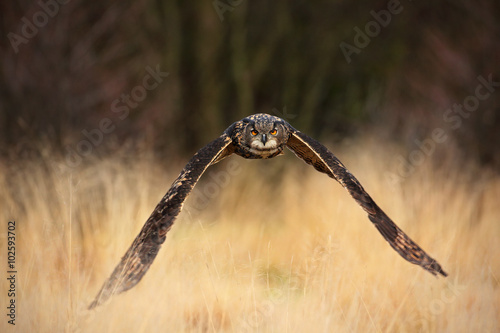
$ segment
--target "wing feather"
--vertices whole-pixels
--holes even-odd
[[[234,152],[230,137],[225,133],[201,149],[194,155],[156,207],[136,238],[110,276],[105,282],[95,299],[88,308],[91,309],[103,303],[113,295],[128,290],[137,284],[148,270],[166,238],[166,234],[171,227],[180,211],[185,200],[205,170],[212,165]]]
[[[391,246],[395,250],[405,259],[410,262],[419,265],[434,275],[440,274],[447,277],[447,274],[441,267],[439,263],[431,257],[404,233],[378,206],[365,190],[359,182],[335,156],[327,148],[317,141],[302,133],[292,128],[290,128],[291,134],[286,146],[307,163],[311,165],[317,170],[324,173],[338,181],[367,213],[370,220]]]

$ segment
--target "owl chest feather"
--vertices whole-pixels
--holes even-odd
[[[274,157],[283,154],[283,148],[279,147],[272,149],[261,150],[259,149],[243,146],[237,146],[235,152],[235,154],[248,159],[266,159]]]

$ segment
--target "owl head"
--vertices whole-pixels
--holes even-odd
[[[289,132],[284,121],[280,118],[262,113],[260,114],[256,114],[243,119],[243,127],[239,130],[237,135],[245,157],[250,158],[269,158],[281,154],[289,136]]]

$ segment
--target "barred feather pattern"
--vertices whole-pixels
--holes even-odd
[[[166,238],[167,234],[181,210],[185,200],[207,167],[218,162],[231,142],[231,138],[224,133],[222,136],[213,141],[196,153],[173,183],[171,187],[158,204],[131,245],[101,289],[94,301],[90,304],[89,309],[94,308],[108,300],[112,295],[121,293],[135,286],[142,278],[153,262]]]
[[[440,274],[447,277],[447,274],[436,260],[431,257],[403,232],[385,213],[374,201],[358,181],[336,157],[327,148],[317,141],[302,133],[292,128],[291,129],[292,133],[287,143],[287,147],[308,164],[312,165],[315,169],[326,174],[340,183],[349,193],[367,214],[370,220],[394,250],[411,263],[419,265],[434,275]]]

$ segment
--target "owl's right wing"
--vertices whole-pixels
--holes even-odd
[[[137,284],[147,271],[155,258],[162,244],[166,240],[166,235],[182,208],[183,203],[205,170],[225,157],[230,155],[235,151],[229,134],[225,133],[198,151],[187,164],[166,194],[158,204],[132,244],[110,276],[105,282],[95,299],[88,308],[91,309],[101,304],[113,295],[128,290]]]
[[[308,164],[312,165],[315,169],[326,174],[340,183],[349,193],[368,215],[368,217],[382,235],[391,246],[395,250],[405,259],[411,263],[419,265],[434,275],[439,274],[447,277],[447,274],[436,260],[431,257],[403,232],[382,210],[373,200],[358,181],[335,156],[324,145],[304,134],[290,127],[291,134],[286,146]]]

